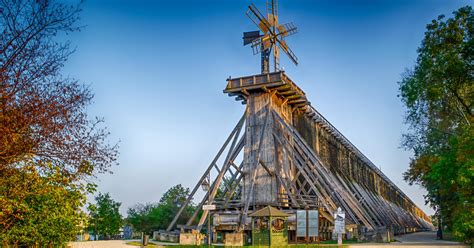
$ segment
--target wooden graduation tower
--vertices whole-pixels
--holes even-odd
[[[294,218],[290,217],[298,210],[319,210],[319,239],[330,239],[333,223],[332,215],[339,206],[346,212],[346,230],[356,237],[371,239],[384,239],[394,234],[431,228],[430,219],[389,179],[311,105],[303,91],[280,69],[279,60],[280,49],[297,65],[298,60],[285,41],[285,37],[295,33],[298,29],[291,23],[279,25],[276,1],[267,2],[267,14],[266,18],[253,4],[248,7],[247,15],[258,26],[259,31],[245,32],[243,37],[244,45],[250,44],[255,54],[261,53],[261,74],[236,78],[229,78],[224,92],[246,105],[246,111],[196,185],[167,230],[173,229],[182,213],[201,187],[207,189],[204,197],[198,204],[198,208],[184,225],[177,225],[183,230],[201,230],[211,210],[212,213],[212,228],[215,232],[228,233],[249,233],[252,226],[248,215],[266,206],[272,206],[290,214],[288,230],[290,241],[296,242]],[[197,220],[198,212],[205,206],[201,217]],[[271,56],[273,61],[273,71],[270,70]]]

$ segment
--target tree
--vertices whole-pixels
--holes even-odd
[[[112,236],[118,234],[121,227],[123,223],[121,213],[120,215],[119,209],[122,203],[114,201],[110,196],[109,193],[103,194],[99,193],[99,195],[95,199],[97,204],[90,204],[88,207],[90,218],[90,224],[89,228],[93,231],[95,235],[101,235],[108,239]]]
[[[186,200],[190,193],[189,188],[185,188],[180,184],[177,185],[172,187],[161,197],[158,206],[160,207],[153,209],[155,210],[151,212],[159,218],[158,226],[163,229],[167,228],[179,210]],[[186,207],[180,216],[177,223],[181,224],[185,224],[187,220],[191,217],[195,209],[192,203],[189,203]]]
[[[417,183],[426,188],[428,192],[426,199],[437,211],[437,215],[442,221],[439,226],[447,226],[454,234],[458,238],[471,243],[474,238],[474,151],[473,105],[474,97],[474,14],[471,6],[466,6],[454,12],[452,18],[447,19],[442,15],[427,25],[427,30],[421,45],[418,50],[418,56],[415,67],[404,75],[400,83],[400,96],[407,109],[406,121],[409,125],[409,132],[404,135],[404,147],[414,152],[408,171],[404,172],[404,177],[410,184]]]
[[[173,219],[189,195],[189,188],[184,188],[180,183],[179,185],[174,186],[164,193],[159,202],[154,204],[149,203],[145,205],[139,204],[132,208],[129,208],[127,212],[128,213],[127,222],[132,225],[135,230],[151,234],[152,231],[157,230],[166,229]],[[196,208],[191,201],[184,210],[177,222],[184,225],[194,212]]]
[[[45,175],[40,174],[36,169],[34,165],[27,165],[11,172],[7,178],[4,174],[0,179],[0,192],[2,192],[0,199],[0,224],[2,227],[0,234],[0,238],[4,247],[8,247],[9,243],[12,242],[14,246],[43,247],[49,246],[59,247],[66,241],[73,239],[80,231],[86,220],[85,215],[79,208],[83,205],[86,199],[84,195],[88,189],[82,184],[72,183],[57,169]]]
[[[72,78],[62,77],[61,71],[68,57],[73,51],[66,35],[80,29],[76,23],[79,18],[80,5],[72,5],[50,1],[22,0],[2,0],[0,6],[0,175],[2,183],[0,187],[0,236],[4,245],[15,241],[20,246],[43,241],[40,237],[37,225],[23,225],[38,220],[44,232],[57,233],[57,238],[50,237],[55,242],[66,242],[72,239],[70,226],[77,216],[71,212],[74,206],[78,214],[85,201],[77,194],[84,194],[93,186],[85,182],[96,174],[109,171],[110,166],[115,163],[118,154],[116,145],[106,143],[108,132],[102,125],[103,120],[99,118],[91,119],[86,115],[86,108],[91,102],[93,95],[90,89]],[[59,216],[68,214],[71,218],[48,222],[52,216],[43,216],[46,210]],[[59,192],[65,193],[62,198],[58,197]],[[52,200],[61,200],[56,204],[52,204]],[[31,237],[37,240],[25,239],[22,237]],[[3,185],[14,185],[9,188]]]
[[[159,226],[156,224],[160,221],[152,213],[154,209],[158,207],[156,204],[146,203],[148,204],[138,204],[131,208],[127,209],[127,215],[126,222],[133,227],[135,231],[142,232],[150,234],[153,231],[159,229]]]
[[[115,146],[110,146],[104,141],[108,133],[105,128],[100,128],[101,119],[89,120],[84,108],[91,102],[93,96],[89,88],[73,79],[61,77],[60,71],[72,51],[69,42],[58,42],[58,35],[80,30],[75,24],[79,17],[80,8],[50,1],[23,0],[19,1],[8,0],[0,2],[0,27],[2,31],[0,38],[0,121],[0,169],[20,163],[25,160],[34,160],[38,166],[49,163],[61,169],[72,176],[90,175],[97,171],[103,172],[115,161],[117,153]]]

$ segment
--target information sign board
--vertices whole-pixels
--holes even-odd
[[[297,224],[296,231],[296,236],[299,237],[306,237],[306,226],[307,228],[306,222],[306,218],[307,218],[306,214],[306,210],[297,210],[296,215],[296,220]]]
[[[311,237],[317,237],[318,235],[318,224],[319,218],[318,211],[316,210],[308,210],[308,236]]]

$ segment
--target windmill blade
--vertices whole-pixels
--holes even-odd
[[[271,26],[269,22],[260,12],[255,6],[256,5],[252,4],[250,6],[249,4],[248,10],[246,13],[249,18],[258,26],[261,31],[265,34],[269,32],[273,34],[272,29],[271,31]]]
[[[269,35],[267,33],[266,37],[262,37],[262,38],[252,41],[252,45],[251,45],[253,52],[254,56],[255,55],[259,53],[263,50],[271,49],[272,45],[273,45],[272,40],[271,40]]]
[[[296,65],[298,65],[298,60],[296,56],[288,46],[285,41],[281,39],[277,39],[277,43],[278,42],[280,46],[283,50],[288,56],[292,62]]]
[[[266,1],[267,13],[272,15],[273,16],[277,17],[278,15],[278,5],[277,0],[268,0]],[[269,16],[268,20],[272,19]]]
[[[253,48],[260,47],[261,43],[262,43],[262,39],[258,39],[254,40],[250,43],[252,43],[251,47]]]
[[[267,34],[269,30],[270,32],[270,29],[269,29],[267,24],[265,23],[266,19],[265,21],[261,21],[258,25],[258,26],[262,32],[266,34],[266,32]]]
[[[261,52],[261,39],[257,39],[259,40],[254,40],[252,43],[252,47],[251,45],[253,53],[255,55]],[[258,45],[253,45],[254,43],[258,43]]]
[[[287,24],[279,25],[278,27],[279,35],[280,37],[284,37],[292,35],[296,33],[297,33],[297,27],[292,23],[285,23]]]
[[[267,9],[267,19],[270,25],[271,25],[270,30],[271,30],[273,35],[276,35],[276,30],[278,26],[278,15],[277,0],[268,0],[266,1]]]
[[[286,36],[287,32],[288,33],[287,29],[285,25],[279,25],[277,28],[279,32],[279,35],[283,37]]]
[[[267,16],[269,24],[273,27],[273,26],[278,27],[278,16],[272,14],[268,14]]]

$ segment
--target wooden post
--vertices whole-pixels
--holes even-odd
[[[210,228],[211,230],[211,223],[210,223],[211,221],[210,214],[208,214],[207,221],[207,243],[210,247],[211,243],[211,238],[210,236],[211,232]]]

